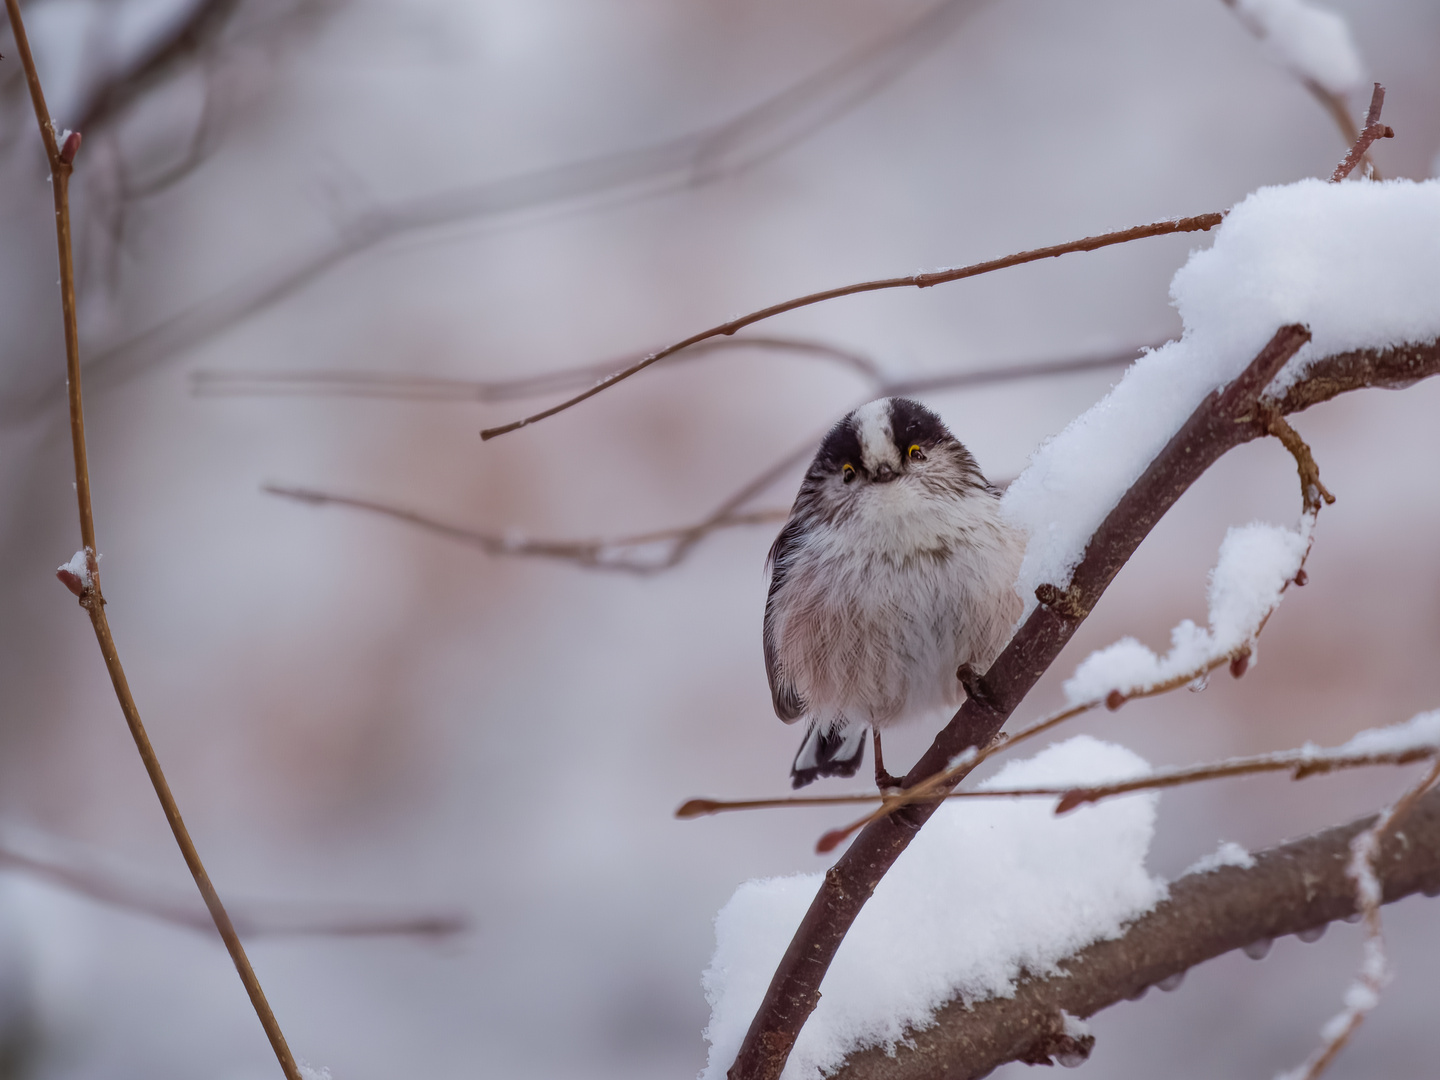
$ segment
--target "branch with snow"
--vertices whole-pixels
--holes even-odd
[[[1171,292],[1186,326],[1182,338],[1139,359],[1108,397],[1042,449],[1005,496],[1005,511],[1030,537],[1019,586],[1022,596],[1037,596],[1015,637],[984,678],[984,693],[965,703],[904,781],[906,788],[946,769],[965,751],[986,746],[1073,635],[1120,568],[1178,497],[1229,449],[1272,433],[1272,420],[1362,386],[1402,386],[1440,372],[1440,313],[1432,299],[1440,289],[1440,183],[1332,184],[1306,181],[1256,192],[1230,212],[1209,250],[1196,253],[1175,277]],[[889,870],[944,800],[909,805],[868,825],[826,875],[775,973],[728,1075],[734,1078],[778,1078],[819,996],[820,984],[850,928]]]
[[[1251,854],[1231,844],[1209,865],[1198,866],[1168,886],[1168,897],[1126,926],[1120,936],[1099,940],[1057,963],[1053,973],[1029,973],[1017,979],[1011,995],[972,1000],[954,996],[924,1023],[902,1030],[891,1047],[879,1042],[851,1050],[830,1080],[915,1080],[942,1075],[951,1080],[979,1078],[1005,1062],[1048,1057],[1068,1017],[1086,1018],[1103,1009],[1140,996],[1151,986],[1174,990],[1190,967],[1238,948],[1260,957],[1271,939],[1294,934],[1313,941],[1330,921],[1354,918],[1361,910],[1349,869],[1353,860],[1352,844],[1378,824],[1374,817],[1321,831],[1303,839]],[[1440,791],[1433,790],[1414,801],[1402,838],[1390,831],[1377,847],[1373,862],[1380,903],[1391,903],[1413,894],[1440,895]]]
[[[1390,966],[1384,950],[1380,908],[1387,897],[1379,875],[1382,843],[1413,815],[1422,798],[1440,781],[1440,760],[1437,760],[1421,779],[1394,803],[1379,814],[1372,825],[1354,837],[1349,844],[1351,858],[1346,873],[1355,889],[1355,909],[1363,918],[1366,931],[1362,963],[1356,979],[1344,994],[1344,1009],[1321,1028],[1322,1046],[1301,1066],[1277,1080],[1316,1080],[1335,1059],[1368,1014],[1378,1004],[1379,995],[1391,977]],[[1412,828],[1405,835],[1396,837],[1404,844],[1425,843],[1423,836],[1416,837]]]

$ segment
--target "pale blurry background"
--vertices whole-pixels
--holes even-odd
[[[346,1080],[397,1077],[689,1077],[703,1065],[710,919],[742,879],[820,868],[812,843],[846,811],[671,819],[685,797],[782,794],[797,734],[772,716],[758,643],[771,525],[715,534],[672,571],[647,578],[488,555],[380,518],[263,495],[263,482],[302,484],[384,500],[480,528],[546,537],[604,536],[690,522],[865,395],[867,386],[835,364],[742,352],[652,371],[546,423],[483,445],[477,431],[540,406],[194,395],[193,372],[331,369],[488,378],[532,374],[648,349],[775,300],[853,280],[953,265],[1163,217],[1223,209],[1257,186],[1328,173],[1345,148],[1330,118],[1218,0],[994,0],[959,7],[920,42],[831,90],[792,127],[754,132],[694,174],[677,167],[599,192],[599,168],[520,183],[520,201],[375,243],[213,332],[152,337],[86,377],[91,462],[109,613],[142,713],[222,896],[468,912],[473,930],[451,940],[257,940],[250,953],[297,1056]],[[241,0],[200,63],[180,63],[118,118],[88,128],[76,182],[86,356],[93,358],[203,301],[232,302],[324,252],[358,214],[544,170],[655,144],[721,123],[919,17],[935,0],[582,0]],[[60,377],[62,354],[46,171],[7,35],[0,71],[0,326],[0,823],[96,855],[184,897],[189,880],[131,745],[88,625],[52,572],[78,545]],[[1439,383],[1347,397],[1297,419],[1339,501],[1322,515],[1309,578],[1271,621],[1253,673],[1076,724],[1166,764],[1330,741],[1440,705]],[[42,1078],[270,1078],[276,1064],[219,942],[7,872],[0,875],[0,1075]],[[1153,240],[934,289],[848,298],[764,325],[864,352],[892,374],[932,373],[1122,351],[1178,332],[1166,287],[1201,235]],[[1267,1076],[1307,1054],[1360,958],[1357,928],[1341,925],[1314,946],[1285,939],[1262,964],[1232,954],[1195,971],[1179,991],[1100,1014],[1090,1072],[1109,1077]],[[1126,632],[1160,647],[1179,618],[1203,616],[1205,573],[1228,524],[1297,518],[1294,466],[1278,444],[1254,444],[1229,455],[1164,520],[1017,720],[1047,712],[1077,659]],[[1152,864],[1172,876],[1224,839],[1262,846],[1374,809],[1406,781],[1393,772],[1309,780],[1262,779],[1165,795]],[[1429,0],[1345,0],[1344,10],[1399,135],[1375,155],[1385,175],[1425,178],[1440,144],[1440,7]],[[195,0],[34,0],[25,7],[57,122],[76,127],[91,83],[185,15]],[[1436,905],[1419,897],[1386,909],[1397,979],[1331,1076],[1433,1077],[1433,1015],[1440,984]],[[930,398],[994,478],[1018,473],[1033,448],[1105,392],[1114,370]],[[199,164],[151,194],[130,192],[180,162],[206,114]],[[931,735],[915,731],[890,751],[905,768]],[[786,505],[798,470],[755,505]]]

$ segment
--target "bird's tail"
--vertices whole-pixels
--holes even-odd
[[[825,776],[854,776],[863,760],[868,727],[862,723],[847,724],[842,721],[832,726],[816,721],[811,724],[791,766],[792,787],[797,789]]]

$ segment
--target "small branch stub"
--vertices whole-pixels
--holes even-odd
[[[1391,127],[1378,123],[1385,95],[1385,88],[1378,81],[1374,86],[1372,97],[1366,120],[1366,125],[1345,157],[1337,166],[1330,180],[1334,184],[1344,180],[1362,161],[1372,144],[1380,138],[1393,138],[1395,133]]]

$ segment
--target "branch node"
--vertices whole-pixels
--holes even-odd
[[[1079,592],[1073,585],[1062,589],[1050,583],[1043,583],[1035,589],[1036,600],[1063,617],[1077,621],[1082,620],[1089,614],[1089,607],[1083,600]]]
[[[1322,504],[1333,504],[1336,498],[1321,481],[1318,466],[1308,445],[1288,421],[1272,406],[1267,406],[1263,415],[1266,431],[1281,441],[1295,459],[1300,479],[1303,505],[1306,513],[1317,513]]]
[[[82,139],[81,133],[77,131],[68,131],[59,150],[59,160],[66,165],[72,165],[80,147]]]
[[[1229,665],[1230,674],[1236,679],[1242,678],[1248,670],[1251,658],[1251,648],[1247,645],[1232,658]]]
[[[1029,1065],[1050,1066],[1057,1064],[1069,1068],[1075,1068],[1087,1061],[1095,1043],[1095,1036],[1088,1030],[1088,1026],[1063,1011],[1054,1015],[1051,1020],[1051,1028],[1015,1059]]]

